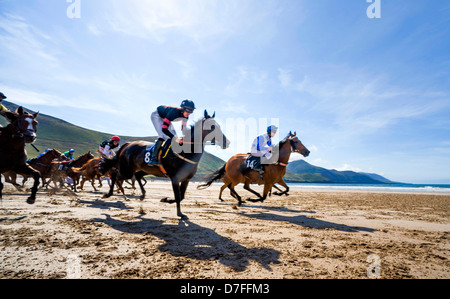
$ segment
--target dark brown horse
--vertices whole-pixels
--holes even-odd
[[[244,202],[234,189],[236,185],[243,183],[245,189],[260,197],[257,199],[248,199],[253,202],[260,201],[264,201],[274,185],[278,183],[286,187],[286,190],[282,194],[289,190],[283,179],[292,152],[296,152],[301,154],[305,157],[309,156],[310,152],[301,142],[296,136],[296,133],[292,134],[291,131],[288,136],[281,141],[275,150],[279,152],[279,157],[277,163],[265,165],[263,179],[262,181],[258,171],[252,170],[248,171],[246,165],[246,161],[250,154],[239,154],[231,157],[227,163],[220,169],[206,178],[206,183],[198,186],[199,189],[208,187],[216,180],[221,179],[224,183],[219,196],[220,200],[222,192],[225,188],[229,188],[232,196],[236,198],[240,205]],[[263,195],[262,196],[257,192],[250,188],[250,184],[264,185]]]
[[[215,114],[210,117],[205,109],[204,117],[191,127],[184,132],[185,136],[183,146],[171,142],[171,148],[164,150],[164,154],[160,161],[167,174],[165,175],[158,166],[149,166],[146,161],[147,149],[152,143],[140,141],[124,144],[113,159],[105,159],[104,164],[100,167],[103,173],[112,168],[116,168],[119,172],[113,172],[110,192],[104,196],[109,198],[113,193],[114,184],[118,180],[123,180],[130,179],[135,175],[141,189],[142,194],[141,199],[144,199],[145,193],[141,180],[144,175],[149,174],[159,177],[167,176],[171,179],[175,200],[165,200],[165,202],[177,204],[177,215],[183,219],[187,219],[187,216],[183,215],[181,211],[180,204],[184,198],[186,190],[190,181],[196,173],[199,162],[204,152],[204,145],[209,141],[213,144],[217,144],[225,149],[229,146],[229,142],[221,130],[214,118]]]
[[[0,128],[0,200],[2,196],[3,185],[1,181],[1,174],[9,171],[13,171],[24,176],[31,175],[34,179],[34,183],[31,191],[31,195],[27,200],[27,204],[34,204],[39,183],[40,173],[31,167],[26,163],[27,155],[25,148],[26,143],[32,143],[36,140],[37,123],[36,118],[39,113],[30,114],[24,111],[23,107],[19,107],[15,112],[9,111],[1,111],[0,114],[9,120],[10,124],[4,128]]]
[[[27,160],[27,163],[34,169],[40,172],[43,185],[42,186],[43,188],[46,184],[45,179],[50,177],[50,170],[51,162],[55,160],[64,161],[62,160],[67,160],[67,157],[62,153],[55,149],[51,149],[46,152],[38,157],[33,159]],[[16,183],[17,177],[16,173],[11,171],[4,174],[6,182],[10,183],[17,187],[21,186]],[[22,186],[23,187],[27,180],[28,180],[29,176],[24,176]]]

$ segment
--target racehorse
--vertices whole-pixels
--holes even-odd
[[[60,186],[64,184],[64,179],[69,176],[73,181],[72,189],[76,192],[77,178],[78,180],[80,175],[73,172],[71,167],[80,167],[84,165],[88,161],[94,158],[94,156],[90,151],[80,156],[76,159],[67,163],[55,162],[51,162],[51,178],[57,188],[56,182],[60,182]]]
[[[152,143],[140,141],[124,144],[119,150],[115,158],[107,159],[101,167],[102,174],[115,166],[118,172],[113,172],[111,185],[109,193],[104,196],[109,198],[113,193],[114,183],[119,180],[131,179],[134,174],[142,192],[141,200],[145,199],[145,192],[141,180],[145,174],[150,174],[159,177],[168,176],[171,180],[175,199],[163,201],[170,203],[176,203],[177,207],[177,215],[183,219],[189,219],[186,215],[182,214],[180,204],[184,198],[186,190],[190,181],[196,173],[198,165],[204,151],[205,144],[209,141],[213,144],[217,144],[224,149],[228,147],[230,143],[215,120],[215,113],[211,117],[205,109],[203,118],[198,121],[184,132],[184,141],[183,145],[179,145],[174,142],[170,142],[170,147],[164,146],[161,161],[162,168],[157,166],[151,166],[147,165],[149,152],[147,150]]]
[[[13,171],[22,175],[32,175],[34,179],[34,183],[31,189],[31,194],[27,201],[28,204],[34,204],[41,174],[26,163],[27,155],[25,148],[26,143],[32,144],[36,138],[37,126],[38,122],[36,120],[38,113],[31,114],[24,111],[23,107],[19,107],[15,112],[9,111],[4,111],[0,112],[10,123],[7,127],[0,129],[0,200],[2,197],[2,193],[3,185],[1,181],[1,174],[9,171]]]
[[[80,168],[72,168],[73,172],[82,176],[80,184],[80,189],[83,190],[86,181],[90,181],[93,188],[96,193],[98,191],[95,186],[95,181],[96,179],[100,182],[98,187],[101,188],[103,185],[101,181],[102,175],[98,168],[100,163],[102,159],[101,157],[97,157],[92,159],[87,162]],[[133,182],[125,181],[132,186],[132,189],[136,189],[135,186],[135,179],[133,176],[132,181]],[[106,173],[105,176],[111,176],[111,174]],[[146,181],[143,177],[144,185],[146,184]],[[118,185],[121,186],[121,183]],[[118,183],[116,180],[116,184]]]
[[[262,202],[266,199],[274,184],[278,183],[286,187],[286,191],[282,192],[281,194],[288,192],[288,188],[283,179],[286,172],[286,168],[288,164],[291,153],[296,152],[301,154],[305,157],[309,156],[310,152],[301,142],[296,135],[290,132],[287,137],[282,140],[273,151],[278,151],[279,155],[278,161],[273,164],[266,164],[262,181],[258,170],[247,170],[246,161],[250,154],[239,154],[232,157],[229,160],[223,167],[207,177],[205,183],[198,186],[198,189],[209,187],[214,181],[220,179],[224,182],[219,197],[221,200],[221,194],[225,188],[229,188],[232,196],[238,200],[238,206],[244,202],[234,189],[237,184],[244,183],[244,189],[248,190],[259,197],[258,199],[247,199],[253,202],[261,201]],[[250,184],[264,185],[263,195],[262,196],[257,192],[250,188]]]
[[[42,156],[28,160],[27,163],[34,169],[40,172],[43,185],[42,186],[43,188],[46,184],[45,179],[50,177],[50,170],[51,162],[56,159],[61,160],[67,160],[67,157],[62,153],[55,149],[51,149],[43,154]],[[11,171],[4,174],[6,183],[7,181],[17,187],[21,186],[16,183],[17,174]],[[28,176],[24,176],[22,186],[23,187],[28,179]]]

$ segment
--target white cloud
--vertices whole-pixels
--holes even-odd
[[[113,14],[109,21],[113,29],[127,34],[144,38],[151,38],[160,43],[164,43],[166,39],[165,35],[170,32],[176,32],[197,41],[208,37],[219,36],[223,39],[225,39],[236,31],[240,29],[243,23],[241,16],[242,8],[247,7],[240,1],[233,0],[223,1],[191,0],[192,1],[168,0],[127,0],[129,1],[112,0]]]
[[[232,97],[236,97],[241,96],[245,93],[258,94],[264,93],[265,88],[265,84],[269,76],[266,71],[257,70],[249,67],[244,66],[240,66],[236,68],[236,70],[231,76],[228,84],[225,88],[225,92],[228,96]]]
[[[10,87],[4,88],[4,92],[7,96],[9,100],[19,105],[23,105],[30,108],[42,106],[49,106],[60,107],[75,108],[99,111],[107,113],[119,114],[121,112],[107,103],[102,103],[94,100],[94,99],[84,96],[74,96],[71,98],[64,98],[60,96],[49,93],[32,91],[26,89],[8,88]]]
[[[11,54],[10,59],[14,58],[18,60],[22,63],[28,63],[35,64],[41,61],[41,64],[47,67],[50,65],[56,65],[58,61],[56,54],[50,47],[46,46],[47,43],[52,42],[52,38],[49,36],[43,33],[35,27],[27,23],[26,19],[16,15],[4,14],[0,18],[0,44],[3,50],[8,50]]]
[[[283,88],[284,87],[288,87],[291,85],[292,81],[291,75],[292,71],[287,69],[279,68],[278,71],[278,78]]]
[[[347,171],[362,172],[362,170],[358,168],[353,166],[346,163],[344,165],[336,169],[336,170],[341,171]]]

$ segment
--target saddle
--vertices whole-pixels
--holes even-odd
[[[159,167],[162,173],[167,177],[167,173],[161,163],[162,159],[166,157],[171,147],[171,139],[167,139],[169,140],[164,141],[161,146],[159,152],[157,153],[156,154],[158,158]],[[146,152],[144,158],[145,163],[149,163],[154,153],[155,145],[156,144],[151,144],[146,150]]]

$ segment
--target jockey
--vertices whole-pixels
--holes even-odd
[[[74,149],[70,149],[70,150],[63,153],[68,159],[73,160],[74,158],[73,159],[73,154],[75,151]]]
[[[263,134],[259,136],[253,141],[251,151],[251,155],[254,157],[259,157],[258,162],[253,169],[258,170],[263,170],[261,166],[261,158],[264,158],[265,161],[272,159],[272,142],[271,138],[277,133],[278,127],[272,125],[267,128],[267,133]]]
[[[151,114],[151,119],[154,126],[158,134],[158,139],[154,147],[153,154],[151,160],[148,164],[151,165],[158,165],[158,153],[163,142],[168,139],[173,139],[175,136],[175,141],[181,144],[183,141],[183,137],[176,137],[176,132],[172,124],[173,121],[182,121],[182,132],[186,126],[189,117],[193,112],[196,109],[193,101],[187,99],[183,101],[179,107],[163,106],[159,106],[156,111]]]
[[[115,152],[112,150],[118,147],[119,145],[120,140],[121,140],[119,136],[114,136],[110,139],[112,140],[105,140],[99,147],[99,151],[103,157],[110,158],[114,157],[115,156]]]
[[[6,107],[2,105],[2,100],[7,98],[4,94],[0,92],[0,112],[3,111],[9,111]]]

